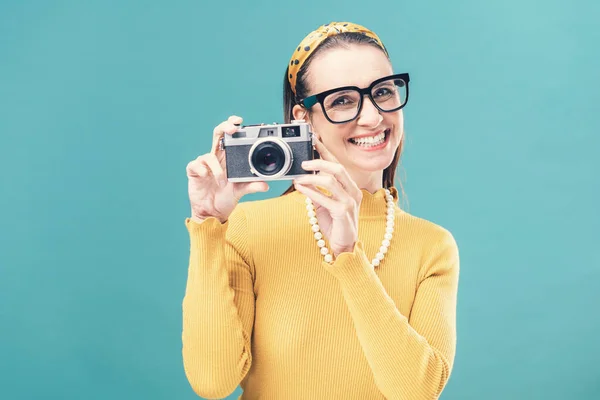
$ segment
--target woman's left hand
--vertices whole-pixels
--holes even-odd
[[[341,252],[352,252],[358,239],[358,219],[360,204],[362,200],[362,192],[351,178],[347,171],[325,147],[319,138],[315,136],[315,146],[321,158],[303,162],[301,167],[308,171],[319,171],[318,174],[305,175],[294,180],[294,185],[297,190],[311,199],[314,205],[319,227],[322,233],[328,241],[334,256],[338,256]],[[332,195],[327,196],[317,189],[317,186],[322,187]]]

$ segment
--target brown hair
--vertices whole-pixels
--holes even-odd
[[[297,75],[296,86],[296,93],[293,92],[288,78],[289,74],[289,66],[285,72],[283,86],[283,96],[284,118],[285,123],[290,123],[293,118],[293,107],[298,104],[298,99],[303,99],[308,95],[307,74],[309,68],[312,60],[319,54],[330,49],[341,47],[348,47],[353,44],[370,45],[375,47],[387,54],[381,47],[376,40],[361,33],[353,32],[344,32],[334,36],[330,36],[324,40],[303,64]],[[405,135],[403,135],[397,150],[391,163],[383,172],[383,179],[382,183],[384,187],[389,187],[394,186],[394,181],[396,172],[404,145]],[[295,190],[293,183],[282,195],[287,194]],[[400,191],[404,199],[405,195],[401,182],[399,183]],[[319,154],[315,152],[317,158]]]

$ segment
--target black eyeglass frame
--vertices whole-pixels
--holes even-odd
[[[360,114],[362,109],[364,96],[367,95],[373,104],[379,111],[388,113],[397,111],[403,108],[407,104],[409,95],[409,82],[410,80],[409,73],[401,73],[380,78],[374,81],[366,88],[360,88],[356,86],[345,86],[332,89],[316,94],[307,97],[298,101],[298,103],[307,110],[319,103],[327,120],[333,124],[340,124],[349,122],[357,118]],[[342,121],[335,121],[331,120],[324,108],[324,99],[329,95],[336,92],[345,90],[355,90],[361,94],[356,114],[353,118]],[[403,103],[398,107],[391,110],[383,110],[372,97],[372,91],[376,85],[384,81],[397,79],[403,80],[406,86],[406,97]]]

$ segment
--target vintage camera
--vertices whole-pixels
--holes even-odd
[[[306,160],[313,160],[312,134],[307,123],[302,120],[295,120],[288,124],[276,124],[268,125],[264,124],[243,126],[231,135],[225,134],[220,143],[221,147],[225,152],[226,160],[226,168],[228,180],[232,182],[242,182],[276,180],[286,180],[312,173],[301,168],[301,163]]]

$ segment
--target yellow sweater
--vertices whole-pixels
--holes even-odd
[[[413,216],[397,207],[392,241],[383,261],[374,269],[369,262],[378,251],[385,232],[386,213],[385,192],[381,189],[372,194],[364,189],[359,218],[359,239],[352,253],[342,253],[330,264],[325,263],[311,231],[305,206],[305,196],[298,192],[270,199],[240,203],[224,224],[211,217],[199,224],[189,219],[184,220],[190,236],[190,252],[188,278],[183,304],[182,350],[185,373],[194,391],[201,397],[214,399],[228,397],[240,384],[244,391],[240,399],[316,400],[325,399],[436,399],[450,377],[456,349],[456,311],[459,264],[458,246],[450,232],[434,223]],[[397,189],[392,188],[393,198],[398,199]]]

